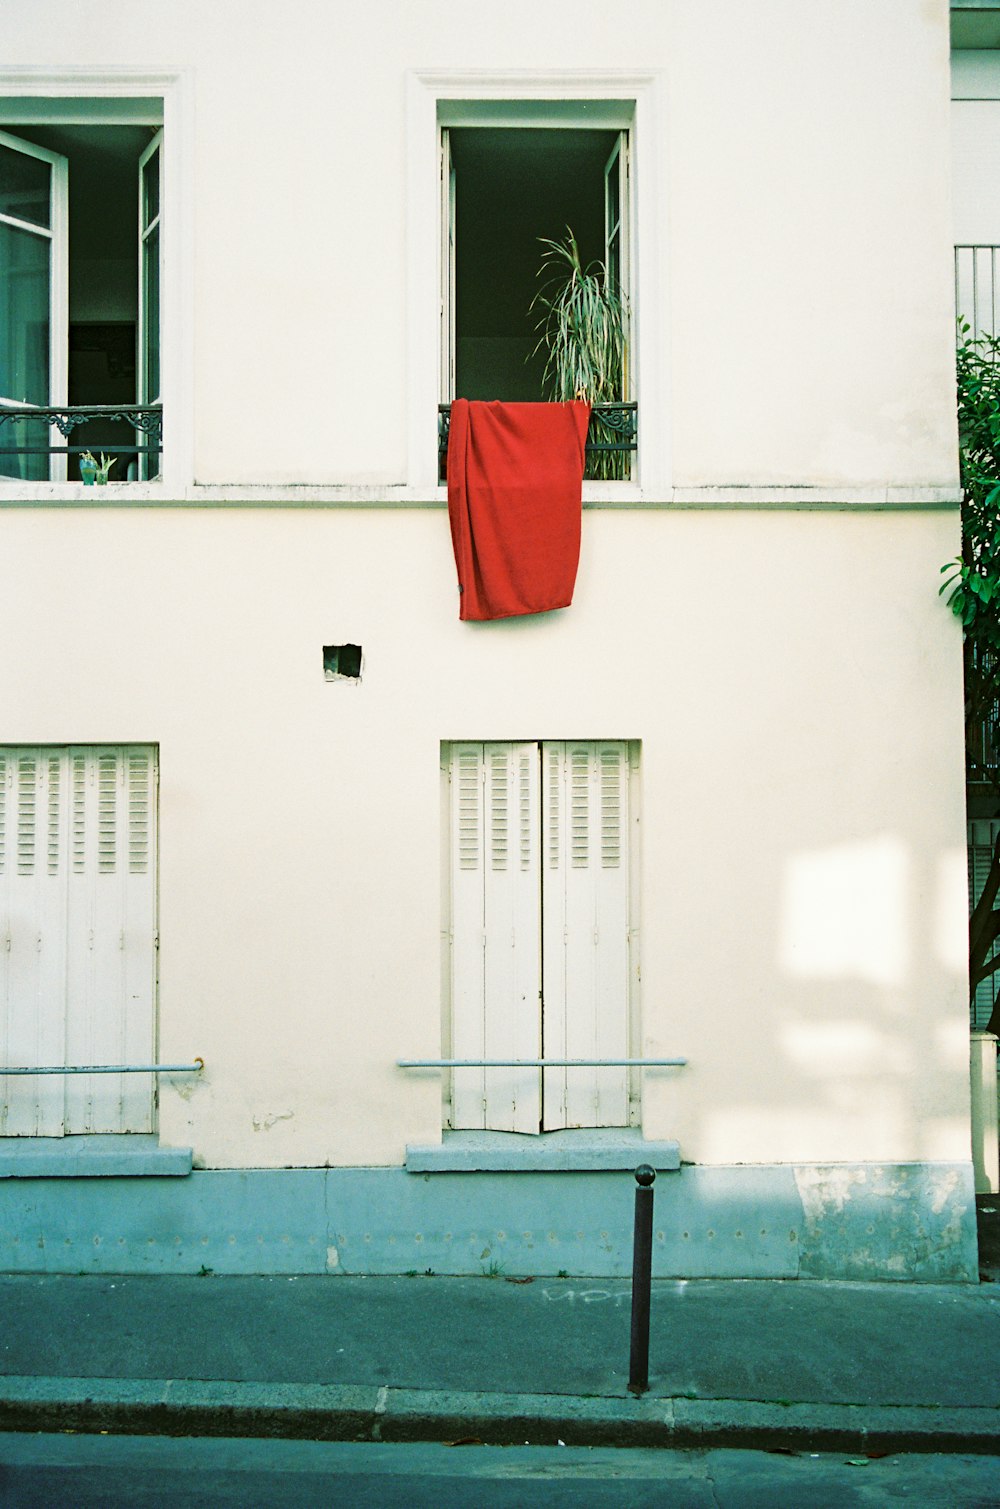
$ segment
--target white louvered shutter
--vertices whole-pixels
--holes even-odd
[[[0,1063],[25,1067],[57,1065],[65,1062],[65,913],[66,807],[65,768],[58,751],[18,747],[0,750],[2,773],[0,824]],[[62,1136],[64,1080],[59,1076],[0,1077],[0,1135]]]
[[[155,969],[155,753],[151,747],[53,748],[0,747],[0,1063],[30,1067],[153,1061]],[[0,1076],[0,1135],[55,1136],[80,1132],[140,1132],[152,1130],[153,1088],[150,1075]]]
[[[153,1063],[154,1048],[155,920],[155,759],[150,747],[72,748],[67,755],[72,792],[71,843],[67,906],[69,945],[67,1036],[68,1062],[76,1064]],[[149,1132],[153,1126],[153,1092],[152,1075],[68,1075],[66,1087],[66,1132]]]
[[[555,742],[543,745],[545,828],[543,900],[543,1037],[545,1057],[620,1058],[628,1056],[628,982],[629,978],[628,745],[622,742]],[[628,1125],[629,1115],[627,1069],[594,1067],[544,1071],[544,1128]]]
[[[539,1056],[538,768],[535,744],[454,744],[451,755],[452,1047],[455,1058],[535,1058]],[[453,1076],[453,1126],[538,1133],[540,1120],[539,1071],[533,1068],[457,1069]]]
[[[984,888],[991,864],[993,849],[1000,826],[1000,820],[972,820],[968,826],[968,871],[970,902],[970,912],[978,902]],[[1000,986],[1000,970],[994,975],[986,978],[977,987],[970,1008],[972,1028],[984,1029],[990,1018],[996,994]]]

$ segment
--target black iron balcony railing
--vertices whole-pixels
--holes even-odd
[[[1000,672],[995,655],[987,651],[979,653],[973,646],[971,667],[967,666],[967,686],[971,676],[971,684],[979,689],[977,699],[981,715],[966,722],[966,761],[968,778],[972,783],[995,782],[1000,776]]]
[[[25,480],[44,480],[49,474],[48,465],[40,466],[39,457],[77,457],[88,451],[117,457],[125,463],[116,472],[115,480],[124,480],[128,464],[134,460],[148,477],[159,470],[159,453],[162,447],[162,406],[156,405],[19,406],[0,404],[0,476]],[[89,440],[86,432],[77,436],[79,440],[88,440],[87,444],[71,444],[75,431],[90,425],[93,437]],[[109,426],[129,426],[134,433],[129,439],[127,431],[109,430]],[[68,443],[62,445],[53,442],[52,428]]]
[[[592,408],[586,446],[587,461],[584,475],[587,480],[630,480],[632,468],[632,456],[638,448],[638,411],[636,402],[596,403]],[[438,446],[439,480],[445,481],[451,405],[441,404],[438,409]]]

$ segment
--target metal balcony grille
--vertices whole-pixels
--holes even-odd
[[[586,446],[587,461],[584,474],[585,480],[630,480],[632,472],[632,455],[637,451],[638,421],[637,403],[633,402],[595,404],[592,408]],[[441,404],[438,409],[438,447],[439,481],[445,482],[450,418],[450,404]]]
[[[48,464],[39,464],[39,458],[77,457],[87,451],[120,457],[120,463],[112,480],[125,480],[129,462],[146,459],[146,475],[153,476],[159,469],[159,453],[162,447],[162,406],[106,405],[45,407],[0,405],[0,476],[23,480],[46,480],[50,474]],[[102,437],[85,443],[70,444],[71,440],[87,441],[87,425],[99,425]],[[109,425],[118,425],[120,433],[115,441],[107,439]],[[68,443],[58,445],[53,429]]]
[[[967,769],[970,780],[983,782],[995,780],[1000,769],[1000,689],[987,710],[985,716],[967,726]],[[981,665],[985,676],[994,678],[993,683],[996,687],[996,657],[988,652],[983,652]],[[976,651],[974,647],[973,653],[975,665]]]
[[[970,336],[1000,334],[1000,247],[988,245],[956,245],[955,250],[955,310],[957,319],[970,327]]]

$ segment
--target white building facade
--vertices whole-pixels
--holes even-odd
[[[657,1166],[656,1273],[974,1280],[960,631],[937,597],[940,566],[959,552],[947,3],[648,0],[617,16],[600,6],[341,5],[293,0],[283,8],[136,2],[124,28],[113,5],[9,0],[0,86],[0,267],[6,262],[4,406],[105,410],[67,436],[49,419],[1,424],[0,868],[3,1062],[8,1068],[167,1065],[157,1073],[0,1075],[0,1267],[25,1270],[627,1273],[634,1166]],[[438,451],[439,410],[454,396],[521,398],[531,341],[516,313],[522,267],[571,217],[617,265],[632,307],[628,386],[638,432],[626,479],[584,482],[582,559],[572,607],[536,617],[461,624]],[[48,445],[122,449],[106,487],[79,482],[77,453],[49,456]]]

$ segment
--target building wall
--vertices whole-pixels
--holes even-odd
[[[190,476],[107,494],[3,484],[0,701],[4,742],[156,742],[160,757],[160,1056],[205,1059],[203,1076],[161,1081],[160,1139],[192,1148],[198,1170],[400,1168],[406,1147],[441,1138],[440,1076],[396,1068],[397,1057],[438,1055],[441,1043],[440,744],[448,740],[602,738],[641,740],[641,1054],[690,1060],[643,1077],[643,1133],[679,1142],[686,1164],[801,1167],[800,1210],[813,1210],[809,1168],[943,1166],[961,1196],[969,1155],[960,634],[936,596],[939,565],[958,552],[947,152],[947,6],[905,0],[632,5],[626,26],[598,5],[534,7],[368,6],[137,5],[122,29],[109,6],[11,3],[6,7],[6,64],[182,69],[187,79],[179,193],[187,218],[171,362],[193,393]],[[574,606],[539,619],[460,625],[443,492],[416,485],[408,447],[414,299],[433,311],[438,289],[412,286],[414,236],[428,223],[405,140],[412,70],[600,70],[649,74],[658,182],[640,182],[656,307],[639,309],[640,339],[658,354],[657,402],[639,408],[663,467],[623,493],[589,487]],[[361,643],[361,683],[324,681],[322,646]],[[958,1202],[959,1278],[969,1273],[969,1205]]]
[[[689,1069],[647,1076],[646,1132],[679,1137],[686,1157],[706,1162],[960,1157],[966,1135],[967,1028],[962,978],[963,874],[961,786],[950,777],[960,738],[957,645],[933,592],[938,565],[955,549],[952,514],[588,512],[575,606],[548,619],[479,626],[458,623],[446,517],[441,511],[111,511],[12,511],[3,523],[10,584],[3,609],[23,648],[4,657],[0,690],[9,742],[158,741],[160,748],[160,1035],[169,1061],[203,1055],[209,1068],[197,1089],[162,1087],[164,1136],[192,1143],[207,1166],[401,1162],[404,1141],[434,1138],[441,1122],[436,1076],[396,1071],[396,1057],[436,1055],[440,1041],[439,741],[447,739],[624,737],[642,739],[642,1048],[650,1056],[689,1056]],[[360,641],[365,659],[360,684],[323,680],[322,645]]]
[[[397,484],[405,481],[408,330],[407,75],[423,70],[557,76],[616,69],[656,80],[656,114],[647,122],[659,180],[636,188],[650,206],[650,237],[636,254],[657,264],[662,307],[638,315],[668,365],[661,409],[643,420],[671,431],[674,484],[952,485],[956,477],[950,392],[950,277],[939,248],[950,239],[946,0],[823,0],[806,8],[790,0],[723,1],[707,9],[695,0],[640,0],[622,26],[595,0],[571,7],[514,1],[494,15],[436,0],[409,7],[381,0],[359,13],[319,0],[297,0],[283,9],[218,0],[208,12],[194,0],[164,7],[138,0],[125,29],[111,0],[93,0],[83,16],[68,0],[50,0],[43,19],[29,0],[9,0],[4,65],[181,71],[191,80],[185,112],[193,233],[191,275],[196,366],[195,477],[199,482]],[[437,286],[413,293],[436,307]]]

